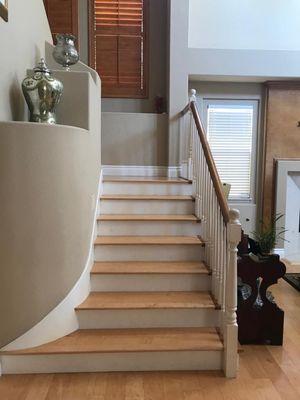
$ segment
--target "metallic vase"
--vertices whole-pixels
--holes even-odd
[[[30,122],[35,122],[52,124],[56,124],[56,108],[61,98],[63,91],[63,84],[52,76],[52,73],[47,66],[43,57],[40,62],[34,70],[33,76],[25,78],[22,84],[22,90],[30,112]]]
[[[79,55],[75,47],[76,36],[69,34],[57,34],[56,37],[57,43],[54,49],[53,53],[53,57],[56,62],[64,67],[68,71],[70,70],[70,66],[76,64],[79,60]]]

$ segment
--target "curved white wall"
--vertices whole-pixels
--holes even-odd
[[[0,239],[0,318],[1,322],[0,339],[0,347],[18,337],[36,324],[63,300],[78,280],[87,262],[93,228],[100,169],[99,131],[90,131],[67,126],[51,126],[42,124],[9,122],[1,122],[0,127],[0,196],[1,200],[0,217],[1,222]]]
[[[60,324],[59,333],[72,325],[67,320],[72,321],[70,296],[67,296],[73,288],[81,285],[79,279],[86,267],[90,255],[101,163],[100,131],[101,125],[101,83],[97,73],[81,63],[76,66],[76,72],[55,71],[56,75],[63,80],[65,87],[63,99],[58,109],[58,122],[63,125],[53,126],[15,121],[27,120],[28,114],[21,88],[22,80],[45,53],[45,42],[53,42],[42,0],[9,0],[9,23],[0,20],[0,43],[1,55],[0,78],[0,174],[1,222],[0,237],[0,347],[19,337],[36,325],[50,313],[53,325]],[[63,302],[66,296],[69,302],[64,309],[71,312],[57,317],[51,311]],[[47,56],[53,50],[48,43]],[[82,282],[82,288],[86,291],[86,282]]]

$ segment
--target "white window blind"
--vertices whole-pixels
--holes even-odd
[[[253,175],[255,166],[253,152],[257,127],[257,102],[238,101],[236,104],[232,101],[219,101],[216,103],[207,101],[207,131],[208,139],[219,174],[222,181],[231,185],[229,200],[250,200],[253,196]]]

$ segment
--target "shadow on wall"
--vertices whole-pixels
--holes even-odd
[[[17,74],[14,74],[14,78],[10,86],[9,95],[9,99],[11,110],[12,115],[12,119],[15,121],[21,121],[24,119],[25,109],[25,101],[23,96],[21,87]]]
[[[11,83],[9,93],[9,101],[11,109],[12,116],[12,120],[19,121],[28,120],[28,111],[22,91],[22,81],[23,79],[18,77],[17,73],[14,73],[12,82]],[[40,48],[35,44],[35,62],[30,69],[34,68],[43,56],[41,53]],[[24,70],[24,79],[27,75],[27,70]]]

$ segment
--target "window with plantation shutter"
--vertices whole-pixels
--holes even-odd
[[[147,90],[148,70],[147,66],[148,40],[148,36],[147,32],[148,26],[147,20],[148,16],[148,0],[92,0],[90,3],[90,32],[89,36],[90,46],[90,64],[100,75],[102,82],[102,97],[109,97],[132,98],[143,98],[147,97]]]
[[[55,35],[59,33],[69,33],[74,35],[78,38],[78,0],[44,0],[45,7],[48,19],[54,42],[55,42]]]
[[[253,199],[254,195],[254,188],[255,166],[256,162],[255,157],[255,147],[257,131],[258,105],[258,101],[234,100],[205,100],[207,133],[210,146],[221,180],[231,185],[229,200],[242,200],[249,201]]]

